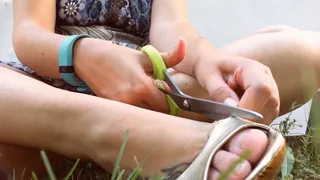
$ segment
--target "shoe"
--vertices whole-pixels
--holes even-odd
[[[246,178],[246,180],[268,180],[275,179],[279,172],[286,153],[286,145],[285,138],[281,134],[270,127],[265,125],[252,122],[241,118],[235,117],[230,117],[225,119],[217,121],[213,123],[213,130],[205,146],[202,151],[191,164],[176,180],[207,180],[208,176],[209,168],[213,157],[221,148],[225,144],[237,133],[242,130],[249,128],[253,128],[258,129],[263,131],[267,134],[268,140],[268,146],[265,152],[260,160],[253,168],[250,174]]]

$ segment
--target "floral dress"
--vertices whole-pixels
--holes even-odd
[[[135,49],[139,49],[148,43],[148,39],[150,27],[151,14],[152,0],[56,0],[56,21],[55,32],[62,35],[89,34],[94,37],[113,42],[115,44]],[[21,70],[42,81],[55,87],[76,92],[77,92],[77,87],[69,85],[62,80],[45,77],[39,75],[34,71],[20,62],[0,62]],[[93,94],[90,90],[84,93]]]

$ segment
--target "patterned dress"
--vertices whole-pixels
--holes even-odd
[[[94,37],[113,42],[115,44],[135,49],[139,49],[148,43],[148,39],[150,27],[151,14],[152,0],[56,0],[56,21],[55,32],[62,35],[89,34]],[[77,92],[77,88],[66,83],[62,80],[45,77],[39,75],[31,69],[20,62],[1,62],[0,62],[21,70],[42,81],[55,87],[76,92]],[[90,90],[86,94],[94,94]]]

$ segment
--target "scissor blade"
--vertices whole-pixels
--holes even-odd
[[[180,108],[184,110],[206,115],[207,116],[211,119],[211,118],[217,120],[225,118],[232,116],[235,116],[247,119],[263,119],[262,115],[256,112],[241,108],[237,107],[235,107],[225,104],[213,101],[202,99],[196,98],[186,95],[181,95],[174,93],[161,89],[161,91],[170,96]]]

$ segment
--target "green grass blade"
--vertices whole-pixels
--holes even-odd
[[[249,157],[251,153],[250,151],[247,151],[243,153],[238,160],[233,163],[227,170],[223,172],[219,178],[219,180],[224,180],[228,179],[228,178],[234,171],[237,165],[238,165],[244,162],[244,160],[248,158]]]
[[[128,180],[136,180],[138,177],[142,172],[142,168],[138,168],[136,171],[130,174],[130,179],[128,176]]]
[[[153,151],[149,153],[145,159],[140,163],[137,165],[137,166],[131,173],[127,179],[128,180],[132,180],[133,177],[136,176],[136,170],[137,172],[140,168],[141,169],[142,166],[145,162],[151,155],[154,151],[153,149]],[[140,175],[139,173],[138,175]]]
[[[22,172],[21,179],[22,180],[23,180],[25,173],[26,168],[24,168]]]
[[[142,171],[142,169],[140,168],[136,168],[135,171],[134,170],[131,174],[130,172],[130,176],[126,179],[129,180],[133,180],[137,178],[140,174]]]
[[[123,175],[125,171],[126,170],[122,170],[119,174],[117,179],[115,180],[121,180]]]
[[[119,176],[121,172],[120,168],[118,168],[117,176],[118,175]]]
[[[135,176],[137,171],[139,170],[142,171],[141,167],[145,162],[151,155],[154,151],[150,152],[152,153],[149,153],[147,157],[143,159],[141,163],[138,163],[137,167],[135,168],[134,169],[129,176],[127,180],[132,180],[134,176]],[[138,175],[140,175],[139,173]]]
[[[152,180],[164,180],[164,178],[159,175],[155,175],[157,176],[152,177]]]
[[[115,180],[117,174],[118,168],[119,170],[119,165],[122,158],[122,156],[124,152],[125,147],[127,143],[129,134],[129,130],[127,130],[125,134],[123,142],[118,156],[117,159],[113,172],[111,179],[111,180]]]
[[[64,179],[67,180],[69,180],[73,174],[80,161],[80,159],[78,159],[73,166],[67,175]]]
[[[13,178],[11,179],[16,180],[15,173],[15,169],[13,169]]]
[[[30,173],[32,174],[32,178],[35,180],[38,180],[38,178],[36,174],[35,173],[35,172]]]
[[[44,163],[46,169],[49,176],[49,179],[52,180],[56,180],[56,177],[54,173],[49,160],[45,152],[42,150],[40,153]]]

